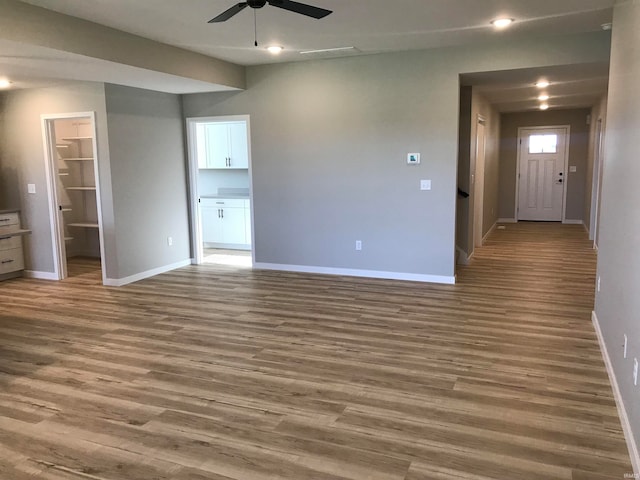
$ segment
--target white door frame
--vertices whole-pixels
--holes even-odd
[[[54,133],[51,126],[55,120],[66,119],[90,119],[92,126],[92,141],[94,172],[96,187],[96,200],[101,261],[102,284],[106,284],[106,258],[102,212],[102,206],[100,190],[100,182],[98,162],[97,135],[96,115],[94,111],[88,112],[79,112],[56,114],[42,114],[41,118],[47,191],[54,264],[54,276],[59,280],[66,278],[66,248],[63,231],[61,231],[59,221],[57,181],[57,160]]]
[[[603,175],[603,143],[604,135],[602,118],[599,118],[596,125],[594,149],[594,160],[592,177],[592,193],[590,217],[590,224],[589,239],[593,241],[594,246],[597,250],[599,221],[599,217],[602,177]]]
[[[516,185],[515,194],[515,217],[516,223],[519,219],[519,195],[520,173],[521,145],[526,131],[532,131],[548,129],[564,129],[565,131],[564,167],[563,184],[562,218],[562,223],[566,223],[566,211],[568,183],[568,170],[570,141],[571,137],[570,130],[570,125],[555,125],[551,126],[542,126],[518,127],[517,148],[516,177],[515,178]]]
[[[196,124],[201,123],[209,123],[237,121],[246,121],[247,131],[248,161],[249,191],[251,234],[251,256],[252,268],[255,264],[255,238],[253,196],[252,165],[250,119],[250,115],[231,115],[225,116],[191,117],[186,118],[187,141],[190,203],[191,216],[190,223],[191,245],[193,255],[192,264],[201,264],[203,260],[203,249],[200,198],[198,187],[199,170],[198,166]]]
[[[482,246],[483,241],[484,197],[486,153],[486,119],[478,113],[476,121],[475,146],[475,156],[473,177],[472,179],[474,200],[473,223],[473,248]],[[478,134],[480,124],[483,126],[483,145],[484,151],[482,157],[482,164],[480,170],[478,161],[479,155],[480,136]]]

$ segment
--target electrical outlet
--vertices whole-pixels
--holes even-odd
[[[172,246],[173,244],[173,240],[171,236],[167,237],[167,244],[168,246]]]
[[[356,240],[355,245],[355,250],[357,251],[361,251],[362,249],[362,241],[358,240]]]
[[[627,336],[628,335],[624,334],[623,352],[623,358],[627,359]]]
[[[637,385],[638,373],[638,362],[637,358],[634,358],[633,374],[633,378],[634,386]]]

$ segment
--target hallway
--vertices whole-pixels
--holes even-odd
[[[522,223],[494,231],[452,286],[240,269],[221,265],[191,266],[117,289],[100,286],[98,277],[69,283],[17,279],[1,284],[0,346],[0,477],[13,479],[230,480],[278,479],[373,480],[481,479],[580,480],[620,479],[632,471],[613,397],[590,318],[596,258],[582,226]]]

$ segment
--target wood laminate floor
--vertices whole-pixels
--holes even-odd
[[[101,287],[99,270],[89,268],[63,283],[21,279],[0,283],[0,478],[10,480],[40,479],[187,480],[400,480],[471,479],[592,480],[619,479],[632,471],[612,393],[590,319],[593,301],[595,257],[582,227],[547,224],[520,224],[494,231],[468,267],[460,268],[456,286],[260,271],[210,265],[188,267],[122,288]]]

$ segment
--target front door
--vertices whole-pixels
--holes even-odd
[[[565,165],[568,152],[568,127],[558,128],[536,128],[520,130],[519,181],[518,210],[517,219],[533,221],[562,221],[563,215],[564,192],[566,181]]]

